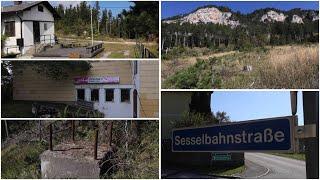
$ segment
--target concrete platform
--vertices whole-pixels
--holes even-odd
[[[60,144],[53,147],[53,151],[48,150],[43,152],[40,156],[41,162],[41,172],[42,178],[57,179],[67,179],[71,178],[90,179],[97,179],[100,177],[100,173],[99,160],[102,159],[105,154],[110,148],[105,144],[99,145],[98,150],[98,160],[94,160],[94,149],[93,142],[86,142],[83,141],[74,143],[70,142]]]

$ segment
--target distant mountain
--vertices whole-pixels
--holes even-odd
[[[313,10],[303,10],[298,8],[287,11],[283,11],[278,9],[272,8],[266,8],[257,10],[249,14],[245,15],[238,12],[236,13],[232,12],[228,7],[216,6],[211,5],[198,8],[190,13],[171,17],[163,20],[163,23],[177,23],[182,24],[184,23],[197,24],[201,23],[208,24],[210,23],[230,26],[233,28],[243,24],[244,25],[251,22],[260,23],[288,22],[293,23],[302,24],[307,21],[315,21],[319,20],[319,11]]]
[[[235,27],[241,24],[237,21],[232,19],[232,15],[233,13],[229,9],[221,7],[220,8],[212,6],[207,6],[205,7],[199,8],[191,13],[184,15],[176,16],[173,18],[167,19],[162,22],[167,23],[181,23],[179,24],[186,23],[194,24],[203,23],[207,24],[209,23],[225,25],[230,25],[231,27]]]

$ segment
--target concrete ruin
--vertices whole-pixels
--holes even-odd
[[[100,144],[97,149],[97,159],[94,158],[94,143],[85,141],[79,141],[75,142],[65,142],[55,146],[52,151],[48,150],[44,151],[40,156],[41,162],[41,172],[42,178],[51,179],[67,179],[71,178],[76,179],[96,179],[100,178],[101,170],[99,163],[101,160],[105,159],[105,155],[109,153],[111,148],[106,144]]]

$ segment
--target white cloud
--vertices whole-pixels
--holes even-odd
[[[59,6],[57,5],[61,4],[65,7],[69,7],[71,5],[74,7],[78,5],[78,3],[79,5],[81,1],[50,1],[50,4],[54,6]]]

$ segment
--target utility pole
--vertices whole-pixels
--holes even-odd
[[[303,93],[303,105],[304,121],[304,125],[315,124],[316,126],[316,137],[308,138],[305,139],[305,147],[306,169],[306,178],[311,179],[319,179],[319,92],[315,91],[306,91],[304,92]]]
[[[295,116],[297,112],[297,91],[291,91],[290,93],[291,105],[292,117],[294,120],[294,126],[298,126],[298,118],[295,118]],[[298,138],[296,138],[294,139],[295,143],[294,152],[299,153],[300,153],[300,142]]]
[[[92,43],[92,47],[93,45],[93,18],[92,15],[93,17],[92,12],[92,7],[91,9],[91,29]]]
[[[97,17],[98,30],[98,35],[100,31],[99,30],[99,17]]]
[[[106,28],[105,32],[106,30],[106,34],[108,34],[108,20],[106,18],[106,23],[105,21],[106,25],[105,29]]]

